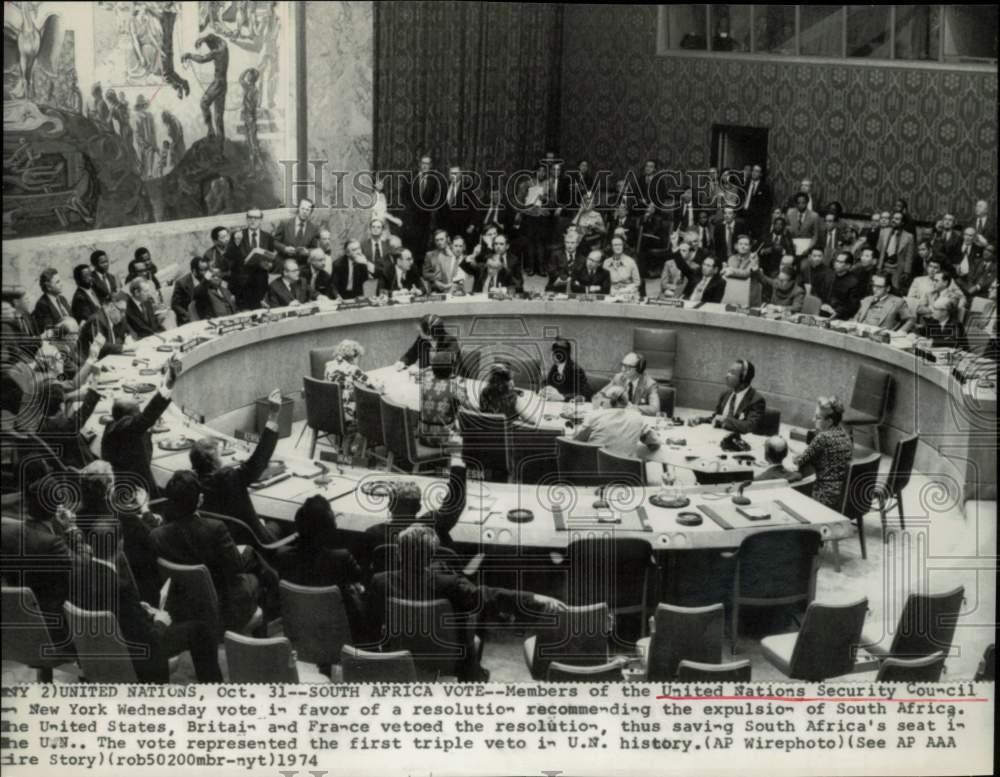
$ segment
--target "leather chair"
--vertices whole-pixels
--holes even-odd
[[[642,354],[646,357],[647,363],[646,374],[658,382],[672,383],[674,376],[674,370],[677,353],[677,334],[675,330],[658,328],[634,328],[633,333],[633,350]]]
[[[130,655],[114,614],[108,611],[88,611],[80,608],[66,601],[63,606],[73,643],[76,648],[78,662],[88,681],[100,683],[137,683],[138,679]]]
[[[556,441],[557,450],[558,476],[560,482],[582,486],[602,484],[598,461],[598,452],[602,446],[597,444],[585,442],[580,442],[564,437],[559,437]]]
[[[241,635],[231,631],[225,631],[224,640],[228,671],[228,682],[233,683],[282,683],[299,684],[299,677],[290,641],[284,636],[265,638],[254,638]]]
[[[754,434],[765,436],[777,435],[780,431],[781,413],[777,409],[766,408],[764,413],[757,426],[754,430]]]
[[[888,405],[892,379],[889,372],[863,363],[856,373],[849,406],[845,411],[842,423],[852,429],[857,426],[870,427],[874,451],[881,451],[879,428],[884,421]]]
[[[749,682],[752,678],[750,658],[735,661],[716,664],[712,664],[683,660],[679,664],[676,678],[678,682],[722,683],[727,682]]]
[[[347,449],[348,425],[345,419],[340,384],[312,378],[307,376],[303,378],[306,412],[306,424],[299,436],[299,440],[308,428],[313,434],[309,456],[313,459],[319,439],[325,437],[334,438],[343,449]]]
[[[309,353],[310,371],[310,375],[313,379],[320,380],[324,380],[325,376],[325,367],[327,363],[333,359],[336,351],[336,347],[326,347],[322,348],[310,349]]]
[[[415,682],[417,678],[413,658],[408,650],[385,652],[373,652],[346,645],[342,647],[340,660],[343,682],[358,683]]]
[[[339,661],[342,647],[353,641],[350,625],[339,587],[335,585],[322,587],[301,586],[284,580],[279,583],[280,604],[284,632],[297,652],[298,660],[316,664],[321,670]]]

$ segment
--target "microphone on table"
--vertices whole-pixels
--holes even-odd
[[[732,503],[741,506],[746,506],[751,504],[751,499],[743,494],[744,489],[752,484],[752,479],[747,481],[741,482],[737,489],[737,494],[732,497]]]

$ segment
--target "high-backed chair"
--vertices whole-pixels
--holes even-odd
[[[964,597],[964,587],[960,586],[949,591],[937,594],[911,593],[906,600],[888,650],[873,628],[867,629],[863,639],[867,651],[876,656],[908,659],[927,656],[939,651],[947,656],[951,648],[957,623]]]
[[[355,410],[355,419],[357,426],[357,433],[362,441],[362,455],[370,455],[391,466],[391,455],[385,448],[382,419],[382,398],[378,391],[357,385],[354,390]],[[379,453],[377,449],[382,449],[384,453]]]
[[[560,482],[581,486],[600,485],[602,480],[598,462],[598,451],[602,448],[599,444],[576,441],[566,437],[558,437],[556,442],[558,474]]]
[[[187,614],[205,622],[214,633],[221,637],[224,631],[218,595],[208,567],[203,564],[195,565],[187,565],[171,562],[158,556],[157,563],[162,579],[170,579],[170,594],[168,598],[168,609],[172,596],[183,602]],[[244,632],[251,632],[260,627],[263,621],[262,609],[258,608],[249,620],[239,631]]]
[[[808,605],[801,629],[796,633],[768,636],[761,640],[761,647],[764,657],[790,679],[818,682],[850,673],[854,668],[868,606],[867,597],[848,604],[832,605],[812,602]]]
[[[37,682],[52,682],[54,668],[75,659],[71,645],[54,646],[46,620],[47,616],[42,613],[32,590],[26,587],[1,586],[0,597],[2,604],[2,618],[0,622],[3,659],[22,664],[35,669]]]
[[[508,423],[507,443],[508,449],[507,455],[510,466],[510,472],[513,482],[518,483],[536,484],[558,474],[558,467],[556,441],[562,435],[562,431],[557,429],[539,429],[520,422]]]
[[[874,451],[881,451],[879,428],[884,421],[888,405],[891,386],[891,375],[887,371],[862,363],[856,373],[849,406],[843,416],[843,424],[850,428],[861,426],[871,428]]]
[[[643,354],[647,361],[646,374],[658,382],[672,383],[674,377],[674,370],[677,353],[677,332],[671,329],[657,328],[633,328],[633,351]]]
[[[298,684],[299,677],[292,648],[288,638],[281,636],[266,638],[252,638],[229,631],[225,631],[224,639],[228,670],[228,683],[283,683]]]
[[[750,658],[717,664],[710,664],[686,660],[682,660],[679,664],[676,678],[677,682],[709,682],[713,683],[732,682],[748,682],[752,679]]]
[[[877,452],[851,462],[847,478],[844,489],[841,513],[848,519],[856,524],[862,556],[867,559],[863,520],[865,514],[871,510],[873,500],[879,489],[878,473],[881,456]],[[836,569],[840,571],[839,541],[833,539]]]
[[[919,658],[907,659],[887,657],[881,664],[877,674],[876,680],[880,682],[915,682],[938,683],[944,669],[945,655],[941,650],[930,655]]]
[[[768,531],[751,534],[744,538],[736,554],[736,567],[734,575],[731,615],[731,641],[732,653],[735,657],[739,633],[739,619],[742,605],[759,606],[783,606],[800,603],[808,604],[814,599],[818,561],[818,551],[822,540],[819,532],[811,529],[773,529]]]
[[[553,661],[548,665],[547,682],[622,682],[625,663],[624,657],[618,657],[604,664],[592,666],[579,666]]]
[[[654,566],[651,543],[641,539],[612,536],[608,534],[589,533],[569,543],[566,558],[569,569],[566,594],[563,600],[569,605],[580,606],[606,603],[614,619],[622,615],[638,614],[640,621],[640,636],[646,632],[646,612],[654,577]]]
[[[539,627],[536,635],[530,636],[524,643],[524,658],[533,678],[543,680],[547,678],[549,665],[554,661],[575,666],[605,665],[609,659],[609,638],[611,631],[611,618],[607,604],[602,603],[586,606],[571,606],[555,613],[553,623],[548,626]]]
[[[476,379],[480,378],[481,355],[479,349],[463,350],[457,367],[456,374],[462,377]]]
[[[412,468],[412,464],[407,457],[406,422],[405,406],[394,402],[381,395],[381,414],[383,439],[386,447],[388,460],[391,471],[405,472]]]
[[[816,480],[815,474],[814,473],[791,483],[792,489],[802,494],[811,498],[812,496]]]
[[[324,380],[326,364],[334,358],[336,351],[336,346],[310,349],[309,354],[310,370],[309,374],[313,379],[320,380]]]
[[[915,460],[919,439],[919,435],[911,435],[897,440],[887,480],[878,489],[875,496],[880,514],[883,532],[883,543],[887,538],[887,514],[894,506],[898,511],[901,530],[905,528],[905,522],[901,495],[904,488],[909,484]]]
[[[371,554],[369,575],[372,576],[381,572],[390,571],[398,569],[399,565],[398,545],[394,544],[383,544],[375,547]]]
[[[340,660],[343,682],[355,683],[415,682],[417,678],[413,658],[408,650],[388,652],[373,652],[346,645],[342,647]]]
[[[309,457],[314,457],[318,441],[322,437],[336,438],[337,444],[345,443],[344,448],[346,449],[346,437],[348,433],[348,425],[344,415],[340,384],[312,378],[307,376],[303,378],[306,412],[306,424],[300,435],[299,440],[308,428],[313,434]]]
[[[662,383],[657,386],[660,404],[660,412],[665,414],[668,417],[672,417],[674,413],[676,398],[676,389],[671,386]]]
[[[341,648],[353,641],[350,625],[339,586],[313,587],[301,586],[284,580],[279,583],[280,604],[284,632],[297,652],[298,660],[316,664],[322,672],[339,661]]]
[[[818,316],[823,303],[819,297],[810,294],[806,294],[803,299],[803,303],[801,311],[803,314],[811,316]]]
[[[986,647],[973,679],[977,682],[988,681],[995,681],[995,643],[992,643]]]
[[[763,415],[754,430],[754,434],[765,436],[777,435],[780,430],[781,415],[780,411],[770,408],[766,408]]]
[[[218,520],[224,523],[236,545],[246,545],[252,547],[265,558],[272,558],[281,549],[295,544],[298,539],[298,534],[294,532],[277,541],[265,543],[242,521],[230,515],[202,510],[198,510],[201,516]]]
[[[640,639],[637,645],[646,658],[646,680],[668,682],[675,679],[680,662],[685,659],[708,664],[719,664],[722,660],[722,650],[724,626],[724,608],[722,603],[699,607],[684,607],[663,603],[659,603],[652,618],[651,637]]]
[[[78,662],[88,681],[100,683],[136,683],[138,679],[129,653],[114,614],[109,611],[92,611],[79,608],[66,601],[63,605],[70,634],[76,650]]]
[[[424,445],[418,437],[419,412],[408,408],[404,408],[404,433],[406,445],[407,458],[413,465],[412,471],[415,475],[420,473],[422,469],[439,467],[447,464],[451,454],[444,448]]]
[[[507,423],[504,415],[478,412],[462,408],[458,410],[458,419],[462,440],[462,453],[465,460],[483,471],[484,479],[496,481],[507,481],[509,473],[509,464],[507,456]]]
[[[436,680],[443,676],[456,675],[459,662],[472,660],[470,652],[482,650],[478,638],[470,639],[466,618],[455,614],[450,602],[444,599],[421,601],[390,597],[386,610],[385,645],[389,651],[408,650],[412,655],[418,678],[425,680]]]
[[[630,457],[619,456],[601,448],[598,452],[598,466],[603,484],[608,485],[613,484],[635,489],[644,487],[646,482],[645,464],[641,459]]]
[[[614,373],[591,372],[587,372],[588,383],[591,390],[595,395],[608,385],[614,376]]]
[[[517,387],[537,392],[544,383],[545,377],[541,360],[524,357],[513,357],[506,360],[510,367],[512,377]]]

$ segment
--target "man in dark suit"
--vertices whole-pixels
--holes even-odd
[[[138,277],[128,284],[128,297],[126,311],[126,323],[134,339],[141,339],[164,331],[164,327],[156,317],[153,306],[153,294],[155,293],[152,282]]]
[[[808,258],[802,262],[801,280],[808,294],[817,297],[824,303],[829,303],[831,296],[834,278],[834,271],[824,261],[822,246],[815,246],[808,253]]]
[[[786,220],[790,236],[794,239],[802,238],[810,241],[803,253],[807,253],[818,242],[820,235],[820,219],[817,213],[809,207],[810,196],[807,192],[801,191],[794,196],[795,207],[789,208],[786,214]]]
[[[852,272],[853,258],[852,254],[846,251],[842,251],[837,254],[833,264],[834,276],[828,299],[820,308],[820,312],[841,320],[851,320],[859,310],[862,298],[866,295],[866,290],[862,287],[857,274]]]
[[[565,235],[562,248],[558,249],[551,254],[546,269],[548,280],[545,291],[569,292],[570,278],[582,263],[582,257],[579,251],[579,239],[576,232],[570,231]]]
[[[331,272],[326,269],[329,259],[321,247],[310,249],[308,264],[302,268],[301,281],[310,291],[314,299],[322,298],[331,299],[337,299],[337,294]]]
[[[38,430],[39,437],[50,446],[66,465],[80,470],[96,458],[81,431],[93,412],[102,395],[88,387],[82,401],[76,405],[73,413],[68,414],[66,410],[64,386],[57,381],[52,381],[46,386],[45,405],[45,416]],[[96,342],[92,348],[91,356],[96,357]]]
[[[38,329],[26,303],[27,296],[23,287],[6,287],[0,293],[0,300],[2,300],[2,317],[0,321],[0,341],[3,345],[3,360],[5,364],[21,355],[32,358],[40,343]]]
[[[274,247],[278,254],[287,258],[295,258],[301,266],[305,264],[308,257],[308,250],[316,245],[320,228],[310,220],[313,214],[314,208],[313,202],[306,197],[299,200],[295,216],[279,224],[274,233]]]
[[[209,268],[209,263],[204,257],[195,255],[190,261],[190,272],[181,277],[174,283],[171,298],[171,305],[178,327],[189,322],[189,307],[194,300],[195,289],[203,282],[205,271]]]
[[[577,268],[572,277],[570,291],[575,294],[610,294],[611,283],[608,271],[603,267],[604,257],[600,249],[593,249],[587,256],[585,263]]]
[[[764,459],[769,466],[753,478],[758,481],[782,479],[792,482],[799,480],[803,476],[796,470],[789,470],[784,467],[783,462],[787,456],[788,450],[787,442],[781,436],[775,435],[767,438],[764,445]]]
[[[739,236],[746,233],[746,226],[744,222],[737,220],[734,207],[727,206],[723,210],[723,217],[721,222],[715,225],[713,232],[713,242],[716,257],[721,262],[726,262],[736,251],[736,244]]]
[[[110,272],[110,261],[106,253],[100,249],[91,253],[90,260],[93,271],[93,286],[98,296],[102,302],[108,302],[119,290],[119,283],[117,277]]]
[[[377,218],[373,218],[369,224],[369,235],[361,243],[362,251],[365,257],[374,267],[374,274],[381,277],[393,264],[387,236],[385,235],[383,222]]]
[[[769,185],[764,179],[761,165],[757,164],[752,166],[749,181],[745,182],[745,190],[738,214],[746,223],[753,237],[759,237],[767,231],[773,202]]]
[[[178,471],[171,477],[164,490],[167,500],[167,522],[152,531],[151,539],[158,556],[175,563],[191,565],[204,564],[208,569],[219,598],[220,615],[226,629],[240,631],[252,619],[264,591],[277,587],[277,575],[250,550],[242,556],[223,522],[199,515],[198,511],[203,495],[197,476],[191,471]],[[167,611],[176,619],[192,619],[199,607],[183,599],[173,585],[167,603]]]
[[[335,261],[332,267],[333,285],[340,297],[349,300],[364,296],[364,284],[375,272],[375,265],[367,260],[362,250],[360,242],[356,240],[348,240],[344,247],[344,254]]]
[[[197,315],[202,320],[232,315],[238,312],[237,303],[231,292],[223,286],[221,277],[214,268],[208,267],[205,272],[203,280],[195,289],[193,296]]]
[[[989,243],[995,243],[997,235],[995,216],[991,215],[988,201],[984,200],[979,200],[975,203],[974,214],[967,224],[976,230],[976,236],[977,244],[983,246]]]
[[[251,208],[246,213],[247,226],[233,234],[226,252],[226,257],[229,264],[229,286],[241,310],[250,310],[258,308],[267,289],[269,272],[276,255],[276,246],[274,236],[262,228],[263,215],[261,209]]]
[[[474,647],[475,618],[492,619],[501,614],[525,613],[532,610],[534,615],[565,608],[558,600],[536,594],[474,584],[439,560],[435,560],[440,542],[439,538],[429,526],[420,524],[407,527],[399,536],[400,571],[383,572],[375,575],[366,593],[367,610],[372,633],[378,634],[385,623],[391,598],[424,601],[446,599],[460,619],[457,629],[462,644],[456,657],[455,674],[460,682],[487,682],[490,672],[479,665],[479,654]]]
[[[404,240],[413,252],[418,265],[422,267],[423,258],[429,246],[436,221],[437,210],[441,207],[443,196],[440,175],[432,170],[432,158],[426,154],[420,157],[418,170],[408,180],[403,182],[401,193],[404,209]]]
[[[516,289],[516,282],[509,270],[503,266],[500,256],[494,253],[490,255],[484,265],[476,265],[467,260],[461,268],[473,276],[473,293],[480,293],[503,289],[509,292]]]
[[[36,325],[41,332],[54,328],[63,318],[72,315],[70,304],[62,292],[62,281],[58,271],[53,268],[48,268],[40,274],[39,285],[42,293],[35,305],[33,315]]]
[[[494,240],[494,253],[499,259],[501,264],[509,273],[514,287],[518,292],[523,291],[524,282],[523,277],[523,265],[520,258],[510,253],[510,248],[507,236],[503,234],[498,234]]]
[[[714,413],[710,416],[705,416],[689,419],[689,425],[709,423],[716,427],[740,434],[749,434],[754,432],[764,415],[766,408],[766,399],[750,385],[755,377],[755,367],[751,362],[741,359],[732,363],[727,371],[725,379],[727,390],[720,395]]]
[[[117,478],[145,490],[147,494],[154,495],[157,489],[151,470],[152,448],[151,430],[170,403],[170,394],[180,368],[180,364],[172,359],[168,363],[162,384],[145,406],[140,410],[138,402],[135,398],[120,398],[115,400],[112,410],[112,420],[105,428],[101,442],[101,457],[112,465]]]
[[[931,244],[934,253],[944,258],[953,266],[958,264],[961,260],[961,251],[963,243],[963,237],[962,232],[956,228],[954,215],[946,212],[936,225]]]
[[[315,300],[319,295],[306,282],[301,279],[301,270],[297,260],[290,258],[285,258],[281,276],[270,283],[265,301],[269,307],[283,307],[291,305],[298,305]]]
[[[100,358],[113,354],[122,354],[129,345],[128,340],[130,335],[125,318],[127,303],[126,295],[119,292],[110,300],[104,303],[100,309],[81,327],[79,337],[79,345],[81,352],[88,352],[91,345],[99,336],[104,338],[100,353]]]
[[[457,164],[449,167],[444,199],[437,216],[436,226],[445,230],[449,238],[455,235],[466,235],[471,224],[478,199],[474,191],[470,188],[468,179]]]
[[[231,274],[231,263],[229,252],[231,241],[228,229],[222,226],[215,226],[210,233],[212,244],[204,253],[204,257],[208,260],[210,268],[228,285]]]
[[[218,450],[219,441],[215,438],[204,438],[196,441],[189,454],[192,468],[198,478],[204,496],[203,509],[233,517],[245,525],[261,543],[269,543],[277,539],[258,517],[248,492],[250,485],[259,480],[267,467],[274,452],[278,438],[278,418],[282,404],[281,391],[275,388],[268,397],[268,416],[265,428],[252,455],[243,463],[224,466]]]
[[[493,181],[486,203],[485,208],[472,214],[470,224],[473,228],[470,232],[468,229],[467,245],[471,247],[478,243],[490,225],[497,225],[499,231],[509,231],[514,215],[510,207],[504,201],[502,188],[499,181]]]
[[[414,265],[414,258],[410,249],[403,249],[399,255],[394,257],[394,261],[392,265],[378,280],[376,293],[380,295],[387,292],[390,296],[393,292],[412,292],[423,293],[425,290],[421,272]]]
[[[86,264],[79,264],[74,267],[73,273],[75,282],[77,287],[72,299],[71,310],[73,316],[81,325],[101,308],[101,302],[93,286],[93,273],[91,267]]]
[[[726,285],[725,279],[720,276],[718,270],[719,261],[712,254],[704,257],[701,264],[701,279],[694,284],[686,298],[694,302],[711,303],[720,303],[724,297]]]

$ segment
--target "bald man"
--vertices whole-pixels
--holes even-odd
[[[788,443],[780,436],[770,436],[765,442],[764,451],[765,462],[770,466],[754,478],[759,481],[777,479],[782,479],[790,481],[798,480],[802,477],[797,471],[789,470],[784,467],[783,462],[788,453]]]

